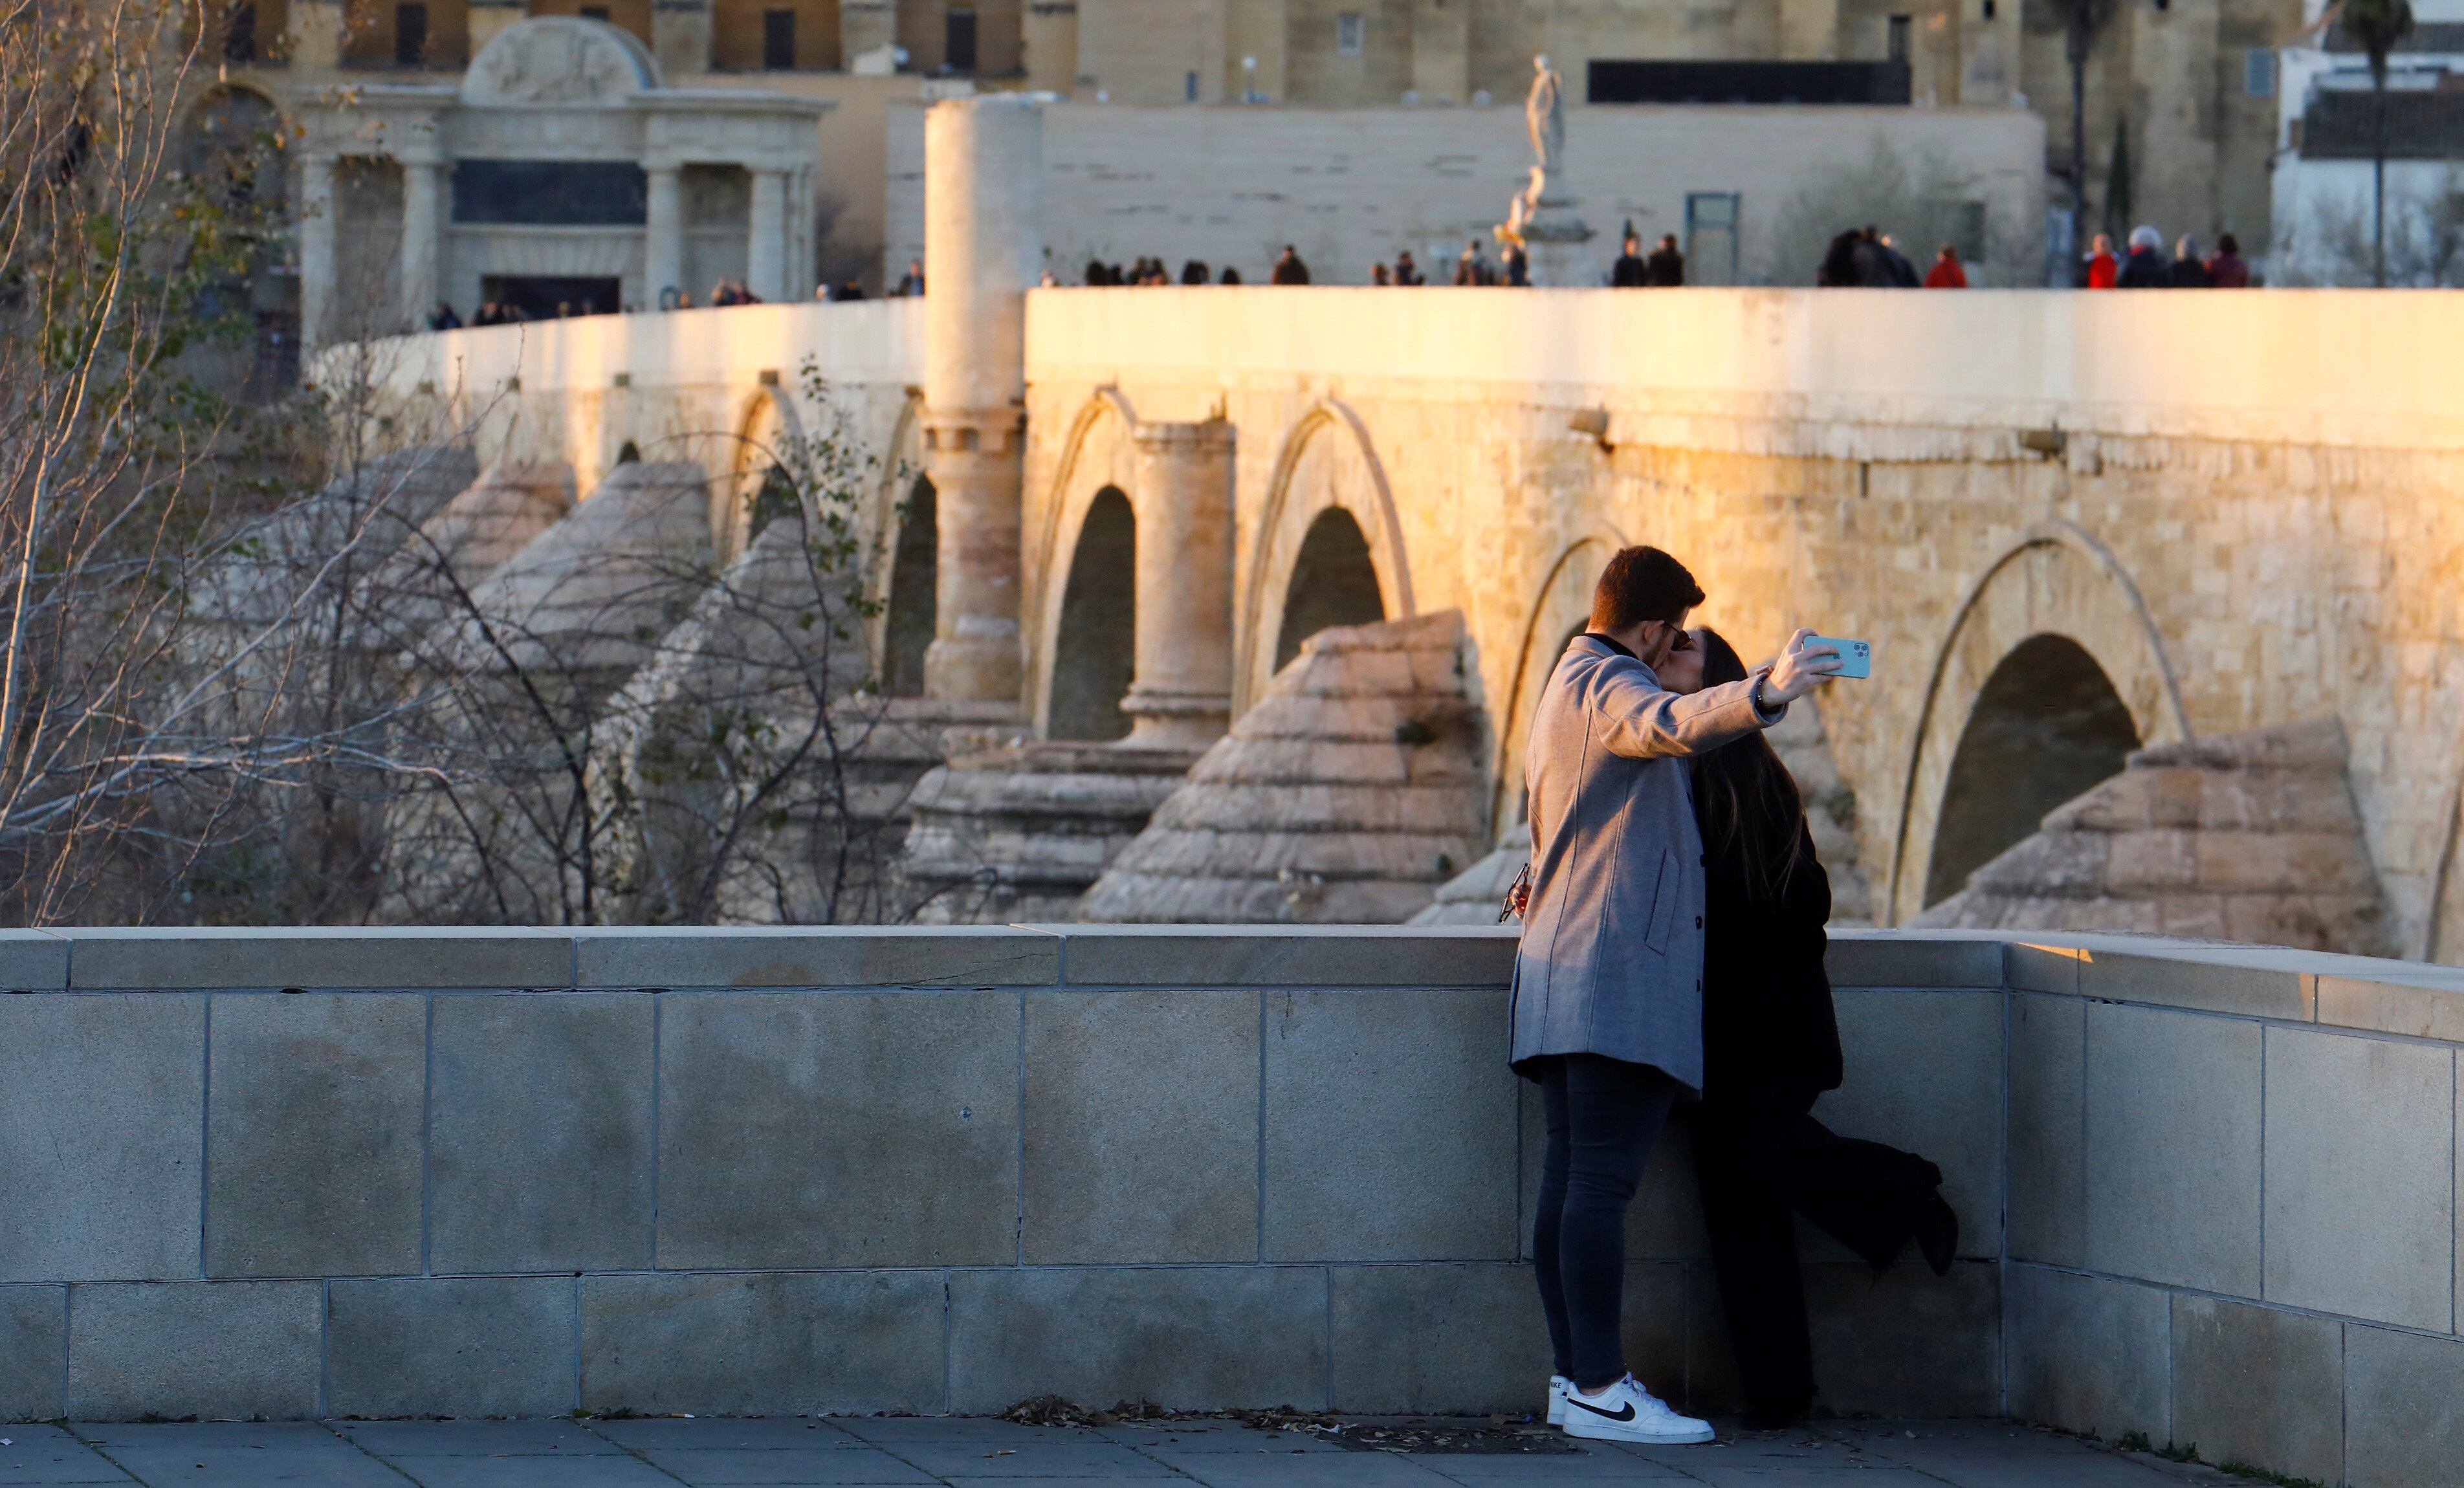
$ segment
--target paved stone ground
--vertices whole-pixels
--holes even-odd
[[[0,1484],[140,1484],[220,1488],[294,1484],[336,1488],[671,1488],[675,1485],[826,1485],[832,1488],[1137,1488],[1170,1481],[1214,1488],[1607,1488],[1612,1484],[1704,1484],[1764,1488],[2154,1488],[2215,1476],[2002,1422],[1830,1423],[1788,1433],[1734,1433],[1717,1445],[1670,1449],[1605,1449],[1549,1455],[1421,1455],[1348,1451],[1324,1441],[1210,1419],[1088,1429],[1028,1427],[976,1417],[772,1419],[143,1424],[0,1427]]]

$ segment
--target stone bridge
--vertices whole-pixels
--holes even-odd
[[[1700,615],[1751,655],[1801,624],[1875,643],[1874,679],[1830,687],[1791,760],[1813,754],[1838,866],[1863,881],[1877,923],[1908,923],[1994,862],[1969,896],[1969,923],[2074,923],[2464,961],[2464,875],[2454,867],[2464,719],[2464,302],[2431,293],[2244,292],[2170,295],[1710,290],[1041,289],[1034,106],[992,98],[935,106],[928,123],[929,296],[920,301],[697,311],[448,333],[364,347],[396,429],[463,429],[484,461],[565,460],[585,492],[626,451],[698,460],[723,490],[758,481],[764,440],[838,413],[884,463],[868,519],[884,543],[882,672],[915,704],[1050,743],[1009,751],[1008,780],[940,798],[958,817],[1011,811],[1020,772],[1085,781],[1114,768],[1062,741],[1108,741],[1164,783],[1148,792],[1038,796],[1094,802],[1108,862],[1206,745],[1281,689],[1293,693],[1304,740],[1415,709],[1286,664],[1322,627],[1457,614],[1422,640],[1456,649],[1476,800],[1386,868],[1428,890],[1514,821],[1524,721],[1608,554],[1644,540],[1681,554],[1711,596]],[[1303,759],[1265,808],[1291,831],[1377,817]],[[1251,780],[1232,760],[1212,768],[1222,791]],[[1082,854],[1061,907],[1102,866]],[[2096,790],[2032,840],[2049,810]]]

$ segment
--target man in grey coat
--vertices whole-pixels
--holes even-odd
[[[1556,1357],[1550,1415],[1574,1436],[1664,1444],[1711,1440],[1708,1423],[1677,1414],[1626,1372],[1621,1346],[1624,1215],[1669,1108],[1702,1084],[1703,854],[1684,760],[1778,722],[1789,704],[1839,667],[1836,652],[1796,633],[1779,658],[1743,681],[1705,689],[1684,620],[1705,596],[1682,563],[1655,547],[1628,547],[1612,558],[1596,586],[1589,630],[1572,641],[1541,695],[1527,751],[1528,809],[1532,832],[1531,881],[1512,991],[1512,1067],[1542,1084],[1549,1136],[1533,1234],[1534,1265]]]

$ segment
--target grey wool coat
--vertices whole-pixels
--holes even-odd
[[[1759,714],[1751,698],[1752,678],[1683,696],[1664,689],[1646,664],[1587,633],[1573,640],[1543,690],[1526,753],[1528,809],[1532,836],[1532,883],[1513,974],[1511,1061],[1524,1074],[1537,1056],[1588,1053],[1657,1067],[1695,1090],[1703,1084],[1702,996],[1705,872],[1686,756],[1710,751],[1776,721],[1785,711]]]

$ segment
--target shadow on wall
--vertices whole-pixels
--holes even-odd
[[[1973,871],[2036,831],[2046,814],[2119,773],[2140,742],[2129,711],[2102,669],[2086,650],[2065,637],[2044,634],[2024,641],[2001,661],[1988,679],[1963,730],[1948,776],[1927,875],[1925,903],[1928,908],[1962,890]]]
[[[928,478],[918,476],[901,506],[898,536],[893,551],[884,629],[883,676],[890,696],[905,698],[924,695],[924,660],[936,628],[937,535],[936,491]]]
[[[1288,584],[1276,645],[1274,669],[1279,672],[1298,655],[1303,642],[1331,626],[1375,624],[1386,619],[1385,603],[1366,538],[1350,511],[1333,506],[1315,518],[1306,536]]]

